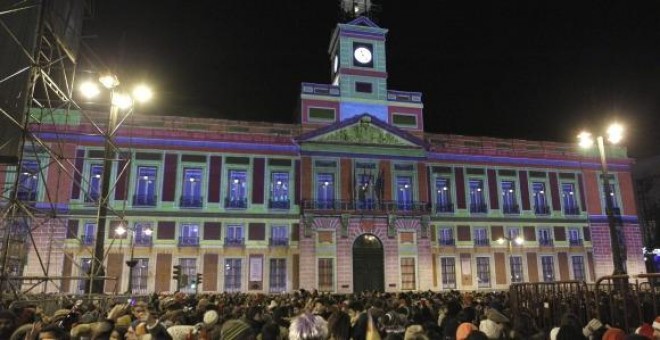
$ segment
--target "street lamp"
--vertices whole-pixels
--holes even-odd
[[[123,224],[121,224],[115,229],[115,233],[120,236],[123,236],[127,231],[131,231],[131,237],[129,241],[130,247],[130,259],[125,263],[129,267],[127,291],[127,295],[132,293],[133,268],[137,265],[137,261],[134,257],[134,251],[136,239],[136,235],[137,231],[136,228],[132,228],[128,229],[123,226]],[[144,229],[139,231],[146,236],[150,237],[154,231],[150,228]]]
[[[522,236],[518,236],[514,238],[503,236],[504,237],[500,237],[497,241],[500,245],[506,243],[504,242],[508,242],[508,246],[509,252],[510,254],[512,251],[512,244],[514,243],[519,246],[522,246],[524,242],[524,238]]]
[[[603,181],[603,190],[606,207],[606,212],[610,234],[614,270],[613,275],[625,275],[626,272],[622,255],[619,231],[614,217],[613,210],[612,194],[610,186],[603,136],[597,136],[596,139],[601,161],[601,169]],[[623,126],[617,123],[614,123],[608,127],[607,131],[608,139],[612,144],[616,144],[622,140],[623,134]],[[578,136],[580,147],[587,149],[593,146],[594,142],[592,134],[583,130]]]
[[[91,99],[102,93],[98,83],[110,91],[110,110],[105,141],[103,172],[97,219],[97,229],[94,256],[91,267],[91,272],[89,288],[89,293],[99,294],[103,293],[103,281],[95,278],[106,275],[103,265],[104,253],[104,243],[110,186],[112,164],[116,156],[113,140],[117,127],[117,120],[120,110],[124,110],[128,115],[133,105],[134,99],[140,101],[145,101],[151,98],[151,92],[143,84],[137,87],[141,90],[136,90],[138,95],[134,98],[122,91],[118,88],[120,84],[118,78],[114,75],[110,74],[106,74],[99,77],[98,82],[90,81],[83,82],[80,87],[80,91],[85,98]]]

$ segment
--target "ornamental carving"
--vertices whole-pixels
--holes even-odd
[[[325,135],[320,137],[317,141],[328,142],[335,142],[359,144],[370,144],[393,145],[409,146],[410,144],[395,136],[383,130],[372,125],[368,117],[364,117],[359,123]]]

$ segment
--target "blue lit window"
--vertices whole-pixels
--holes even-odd
[[[363,209],[370,210],[374,208],[375,194],[376,194],[374,190],[375,182],[374,184],[375,179],[372,173],[366,173],[366,169],[360,174],[356,174],[357,183],[358,207],[359,209]]]
[[[224,282],[224,290],[228,292],[236,292],[241,290],[241,271],[242,263],[241,259],[225,259]]]
[[[202,207],[202,198],[201,194],[202,190],[202,168],[183,168],[183,178],[182,195],[180,205],[181,207],[200,208]]]
[[[475,179],[469,179],[470,201],[470,213],[486,213],[486,209],[487,209],[484,196],[483,185],[483,180]]]
[[[562,192],[562,196],[564,211],[564,215],[578,215],[580,212],[575,191],[575,185],[572,183],[561,183]]]
[[[90,167],[89,187],[88,194],[86,198],[86,202],[95,202],[99,200],[101,191],[101,186],[103,169],[102,165],[95,164]]]
[[[546,190],[546,186],[544,182],[533,182],[532,185],[534,204],[534,210],[536,215],[546,215],[550,213],[550,210],[547,204]]]
[[[94,244],[95,236],[96,224],[94,223],[85,223],[83,226],[82,240],[83,245],[90,245]]]
[[[617,197],[617,192],[616,187],[617,187],[615,183],[609,183],[609,191],[605,193],[604,194],[604,199],[610,199],[612,206],[612,207],[615,211],[615,215],[616,214],[616,210],[619,209],[619,203]],[[603,205],[606,209],[607,203],[603,200]]]
[[[554,280],[554,258],[551,256],[541,256],[542,267],[543,277],[543,282],[553,282]]]
[[[584,281],[586,280],[586,276],[583,256],[572,256],[573,278],[575,280],[580,281]]]
[[[156,191],[157,167],[151,166],[138,166],[137,177],[137,185],[134,200],[134,205],[139,206],[156,206]]]
[[[490,258],[486,257],[477,257],[476,260],[477,267],[477,271],[478,287],[481,288],[487,288],[491,286],[490,277],[491,276],[490,271]]]
[[[247,194],[248,190],[247,181],[247,172],[244,170],[229,170],[228,195],[226,203],[226,207],[231,208],[247,208]]]
[[[87,276],[89,275],[91,271],[91,267],[92,259],[90,258],[81,258],[80,269],[79,276]],[[89,280],[82,279],[78,281],[78,292],[81,293],[85,293],[88,281]]]
[[[197,267],[196,266],[196,258],[179,258],[179,265],[181,266],[182,280],[181,278],[182,291],[190,293],[196,292],[195,291],[194,281],[196,280]]]
[[[446,213],[453,212],[453,206],[451,198],[451,183],[449,178],[436,178],[435,184],[436,196],[436,212],[441,213]]]
[[[288,228],[285,226],[273,226],[271,230],[271,242],[270,242],[272,246],[286,246],[288,243]]]
[[[286,259],[280,258],[270,258],[270,274],[269,279],[271,292],[282,292],[286,291]]]
[[[317,176],[317,198],[317,204],[320,209],[330,209],[333,207],[334,199],[334,174],[328,173],[318,173]]]
[[[519,208],[517,203],[515,183],[514,181],[501,181],[502,199],[502,206],[504,214],[519,214]]]
[[[36,160],[23,160],[20,170],[19,175],[18,187],[17,192],[17,199],[25,201],[36,201],[37,197],[39,180],[39,165]]]
[[[179,241],[179,246],[195,246],[199,244],[199,224],[186,223],[181,225],[181,231]]]
[[[289,173],[285,172],[271,172],[270,195],[270,208],[277,209],[289,209]]]
[[[398,209],[405,210],[412,210],[413,194],[412,177],[408,176],[396,176],[397,199],[397,203]]]
[[[228,225],[226,230],[225,239],[225,246],[243,246],[243,225]]]
[[[489,245],[488,234],[486,228],[475,228],[474,231],[474,244],[477,246],[485,246]]]
[[[522,257],[520,256],[511,256],[510,259],[511,281],[513,283],[519,283],[524,282],[523,269]]]

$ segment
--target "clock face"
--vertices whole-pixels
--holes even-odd
[[[366,64],[370,62],[372,59],[372,54],[370,50],[368,48],[364,47],[357,47],[354,52],[354,56],[357,61],[362,64]]]
[[[333,63],[333,69],[336,74],[337,71],[339,66],[339,62],[338,55],[335,55]]]

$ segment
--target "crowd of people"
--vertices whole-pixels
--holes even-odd
[[[61,301],[61,308],[51,313],[46,313],[38,303],[5,304],[0,312],[0,339],[111,339],[115,340],[132,339],[247,339],[336,340],[351,339],[360,340],[393,339],[417,340],[432,339],[448,340],[483,339],[571,339],[619,340],[624,339],[649,339],[660,340],[660,317],[642,323],[634,332],[627,332],[594,319],[585,324],[575,315],[566,312],[552,329],[541,329],[532,315],[523,311],[512,312],[507,292],[475,293],[447,292],[389,293],[367,292],[349,295],[321,294],[315,291],[300,290],[289,294],[272,295],[231,293],[192,295],[180,293],[121,300],[114,298],[87,301],[70,299]]]

